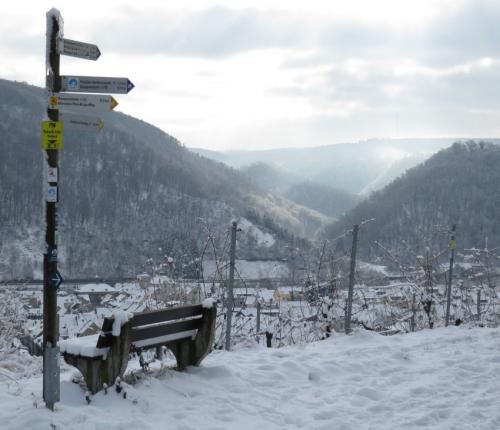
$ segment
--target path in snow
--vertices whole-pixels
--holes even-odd
[[[32,390],[39,397],[41,382],[40,377],[22,380],[22,393],[16,393],[12,385],[0,389],[0,429],[49,429],[52,423],[58,429],[202,429],[326,429],[331,430],[426,429],[489,430],[500,429],[500,333],[498,329],[450,327],[446,329],[428,330],[408,335],[385,337],[361,330],[352,336],[337,335],[328,341],[279,349],[251,348],[231,352],[215,351],[205,359],[203,366],[179,373],[170,370],[162,377],[145,379],[133,387],[128,388],[127,399],[122,398],[113,390],[107,395],[97,394],[90,405],[86,405],[81,387],[69,382],[62,383],[62,402],[57,404],[57,412],[51,413],[42,406],[34,408]],[[68,380],[71,372],[66,372],[62,378]]]

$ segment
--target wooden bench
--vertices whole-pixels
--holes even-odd
[[[157,310],[134,314],[129,318],[124,318],[123,314],[117,313],[115,317],[104,319],[101,333],[96,335],[64,340],[59,343],[64,359],[67,363],[79,369],[85,379],[89,392],[95,393],[102,389],[105,383],[110,387],[118,376],[122,377],[126,369],[130,352],[139,352],[145,349],[167,346],[175,355],[177,362],[177,369],[181,370],[189,366],[198,366],[202,360],[211,351],[215,333],[216,311],[216,305],[209,301],[202,305],[193,305]]]

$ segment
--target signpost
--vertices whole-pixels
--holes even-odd
[[[57,271],[57,258],[49,257],[49,249],[52,256],[57,247],[57,227],[56,223],[58,198],[58,186],[59,174],[57,178],[47,173],[46,196],[46,216],[45,251],[43,259],[43,275],[44,279],[43,296],[43,397],[46,405],[49,409],[54,410],[54,404],[60,400],[59,357],[58,338],[57,289],[52,287],[51,274]],[[56,92],[59,74],[60,58],[56,51],[57,36],[63,32],[62,21],[59,13],[55,8],[47,13],[47,62],[46,67],[48,71],[47,78],[48,90]],[[46,150],[47,171],[55,168],[58,172],[58,153],[62,146],[63,125],[59,120],[58,110],[48,108],[47,113],[49,120],[42,123],[42,148]]]
[[[66,94],[50,95],[48,103],[50,108],[55,109],[62,109],[74,112],[108,112],[113,110],[119,104],[112,96],[108,95],[80,94],[71,94]]]
[[[64,55],[96,61],[102,55],[97,45],[62,38],[63,30],[63,21],[58,9],[51,9],[46,15],[47,20],[46,43],[46,85],[49,95],[47,111],[48,120],[41,123],[41,144],[46,153],[46,183],[45,190],[46,219],[45,250],[43,260],[43,397],[47,408],[54,410],[54,404],[60,400],[59,341],[57,305],[57,291],[64,280],[58,269],[58,217],[57,206],[60,200],[59,189],[60,176],[58,155],[63,146],[64,130],[69,129],[92,131],[102,130],[103,124],[99,117],[80,115],[71,112],[87,112],[92,113],[112,111],[118,104],[112,96],[92,94],[85,95],[59,94],[60,92],[95,93],[116,93],[127,94],[134,86],[128,78],[69,76],[60,76],[60,55]],[[59,113],[59,108],[68,110]]]
[[[134,88],[134,84],[127,78],[113,77],[99,77],[77,76],[61,76],[61,92],[76,92],[99,93],[126,94]]]
[[[104,123],[100,118],[96,117],[76,114],[63,112],[59,112],[60,119],[64,124],[66,129],[85,131],[91,131],[98,132],[104,127]]]
[[[57,54],[63,55],[96,61],[100,57],[101,53],[97,45],[62,38],[58,40],[57,47]]]

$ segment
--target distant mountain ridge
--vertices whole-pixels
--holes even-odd
[[[429,247],[435,250],[447,250],[450,226],[456,225],[458,249],[473,248],[482,248],[486,239],[492,248],[500,245],[500,226],[498,222],[500,211],[500,145],[489,142],[470,142],[454,143],[450,148],[439,152],[420,165],[411,169],[405,174],[392,182],[384,188],[372,194],[343,216],[338,221],[327,228],[326,237],[333,238],[352,228],[353,224],[371,220],[362,226],[359,235],[359,251],[362,258],[373,259],[384,254],[375,242],[377,242],[405,261],[415,262],[415,255],[423,255]]]
[[[327,217],[256,187],[234,169],[192,153],[171,136],[149,124],[120,113],[103,114],[105,128],[97,135],[64,131],[64,148],[60,153],[61,170],[59,217],[61,272],[68,276],[132,276],[143,269],[144,261],[152,258],[159,264],[167,255],[175,258],[178,272],[196,273],[195,257],[202,252],[208,228],[221,244],[226,238],[231,219],[243,217],[254,225],[253,231],[272,235],[277,240],[270,246],[261,246],[255,237],[242,233],[239,239],[239,257],[276,257],[293,235],[310,236],[327,221]],[[43,152],[40,146],[40,123],[45,114],[46,92],[41,88],[0,79],[1,141],[0,188],[0,279],[39,276],[44,234],[43,175]]]
[[[444,138],[408,139],[372,139],[355,143],[349,143],[307,148],[290,148],[256,151],[248,150],[210,151],[196,148],[192,150],[205,156],[238,168],[260,162],[278,167],[283,171],[302,178],[303,181],[315,182],[354,194],[366,195],[383,187],[402,174],[408,169],[421,163],[438,151],[450,146],[455,142],[465,140],[460,138]],[[499,142],[499,139],[485,139],[494,142]]]

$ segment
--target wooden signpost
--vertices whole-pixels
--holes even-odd
[[[135,86],[126,78],[85,77],[79,76],[60,76],[60,54],[95,61],[100,57],[101,53],[97,45],[62,38],[63,30],[63,21],[58,9],[52,9],[47,13],[46,68],[46,81],[49,94],[47,110],[48,120],[41,123],[41,146],[46,151],[47,171],[45,188],[46,216],[45,250],[43,260],[43,347],[44,351],[43,362],[43,396],[46,407],[54,411],[54,404],[60,400],[59,335],[58,330],[57,291],[64,280],[58,269],[58,223],[57,206],[60,200],[59,186],[60,177],[58,153],[63,147],[64,130],[100,131],[104,125],[99,117],[81,115],[82,112],[94,113],[114,110],[118,103],[111,95],[81,94],[58,94],[62,92],[95,93],[127,93]]]

